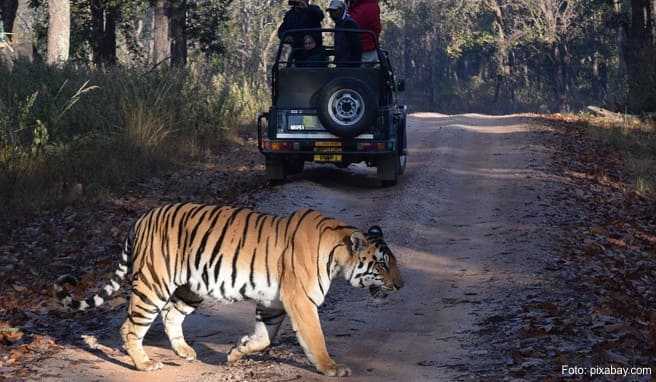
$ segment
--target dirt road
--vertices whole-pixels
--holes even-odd
[[[547,155],[534,130],[522,116],[496,117],[476,115],[446,116],[431,114],[414,114],[409,123],[410,154],[407,172],[397,187],[379,188],[374,171],[360,166],[342,170],[328,166],[313,166],[289,182],[257,197],[257,209],[283,215],[301,207],[311,207],[365,229],[374,224],[382,226],[387,241],[399,259],[406,287],[380,304],[372,301],[366,291],[351,288],[343,282],[335,283],[320,313],[330,352],[336,360],[352,367],[355,381],[445,381],[475,379],[486,368],[503,366],[504,361],[491,351],[476,346],[482,337],[479,324],[495,313],[519,289],[526,288],[540,281],[533,272],[550,245],[543,215],[543,196],[552,185],[542,171]],[[208,302],[185,322],[186,335],[198,353],[199,360],[190,363],[176,357],[168,345],[160,322],[153,327],[145,342],[148,354],[165,362],[165,369],[152,373],[141,373],[132,370],[127,356],[119,351],[118,329],[124,314],[119,310],[107,319],[108,327],[95,332],[43,364],[39,379],[52,380],[107,381],[224,380],[310,381],[331,379],[319,376],[306,360],[287,322],[274,348],[228,369],[224,364],[227,350],[242,335],[250,332],[255,307],[247,303],[227,306]]]

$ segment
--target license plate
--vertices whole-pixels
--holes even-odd
[[[314,162],[342,162],[342,142],[328,141],[316,141],[314,144]]]
[[[341,154],[342,150],[342,142],[319,141],[314,143],[314,150],[315,154]]]
[[[342,155],[340,154],[315,154],[314,157],[314,161],[317,162],[341,162],[342,160]]]

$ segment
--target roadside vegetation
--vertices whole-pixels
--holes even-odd
[[[610,154],[606,159],[619,163],[621,172],[620,177],[627,192],[634,192],[642,197],[656,199],[656,119],[640,118],[634,116],[617,114],[602,116],[587,113],[562,115],[557,113],[546,118],[553,122],[563,124],[571,129],[570,132],[576,135],[579,142],[584,142]],[[600,170],[604,170],[604,162],[598,163]]]
[[[216,0],[192,2],[146,1],[124,2],[85,0],[75,2],[11,0],[0,4],[0,204],[0,221],[43,208],[67,205],[73,200],[90,199],[123,193],[134,183],[148,177],[165,175],[177,167],[191,167],[194,163],[216,161],[216,154],[228,152],[236,147],[230,144],[242,127],[252,123],[257,112],[264,109],[268,94],[266,69],[277,40],[275,32],[287,4],[277,4],[270,9],[262,6],[261,2]],[[61,32],[48,35],[50,29]]]
[[[18,62],[10,75],[5,69],[0,69],[0,144],[0,200],[4,211],[40,207],[75,198],[83,192],[94,195],[105,190],[119,190],[132,180],[153,174],[187,160],[201,159],[206,150],[220,146],[235,128],[252,117],[260,107],[258,101],[263,98],[246,84],[234,79],[229,79],[205,65],[191,66],[183,70],[166,68],[151,70],[114,68],[104,71],[68,66],[60,69],[44,65]]]

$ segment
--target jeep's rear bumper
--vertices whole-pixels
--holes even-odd
[[[258,149],[264,154],[295,154],[308,155],[320,153],[340,153],[344,155],[388,155],[396,152],[396,143],[393,141],[351,141],[326,140],[301,139],[291,140],[275,140],[263,139]]]
[[[258,131],[258,149],[267,157],[293,156],[306,161],[335,162],[356,162],[369,160],[375,158],[393,155],[398,152],[396,140],[375,140],[371,134],[364,134],[353,139],[344,139],[337,137],[323,136],[327,134],[281,134],[285,138],[277,139],[266,138],[262,121],[267,118],[267,113],[259,115],[257,123]],[[330,156],[340,159],[331,160]]]
[[[260,150],[268,160],[281,160],[291,161],[345,164],[364,162],[371,163],[377,163],[380,158],[385,158],[393,156],[397,152],[395,148],[395,142],[391,141],[363,141],[313,140],[273,140],[263,139]]]

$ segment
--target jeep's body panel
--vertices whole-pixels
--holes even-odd
[[[337,77],[352,77],[357,78],[366,83],[374,93],[380,95],[383,84],[380,69],[376,68],[332,68],[280,67],[277,72],[273,96],[273,106],[279,109],[309,109],[314,107],[316,96],[322,88]]]

